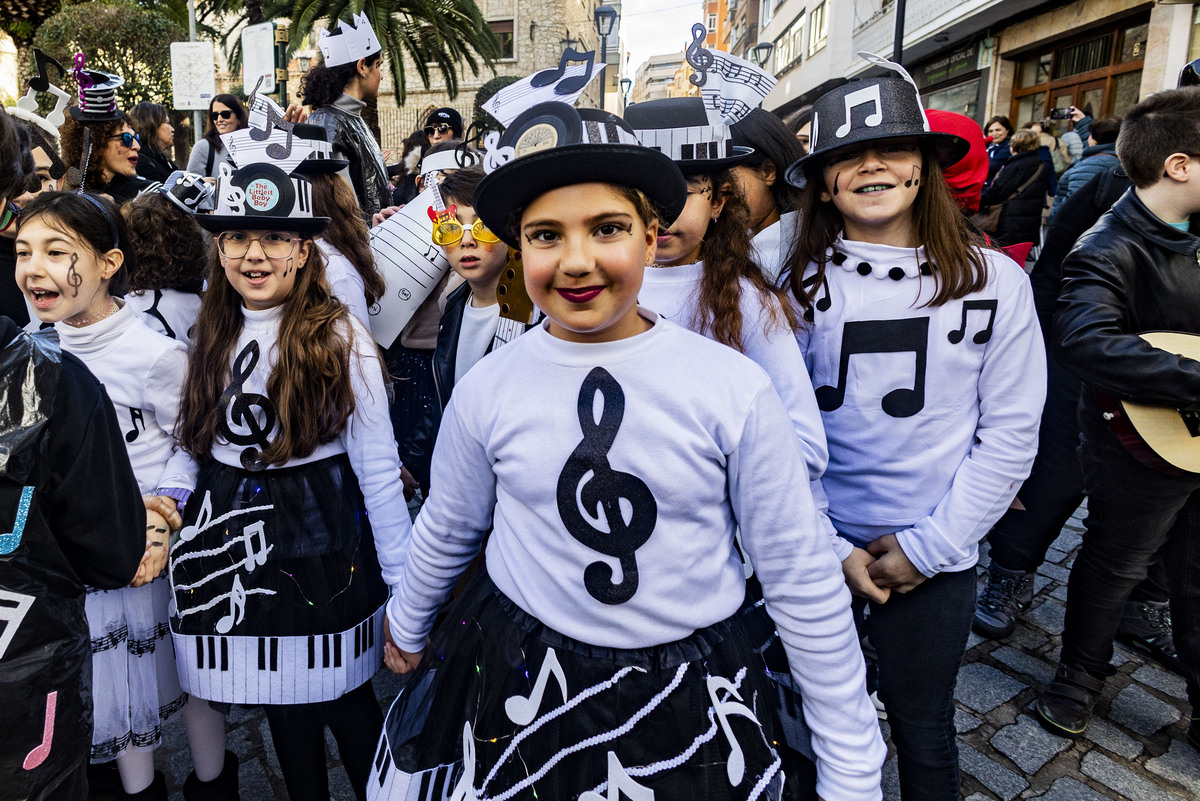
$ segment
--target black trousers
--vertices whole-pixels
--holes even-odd
[[[1166,474],[1147,467],[1128,454],[1101,421],[1084,425],[1083,458],[1085,484],[1090,498],[1083,544],[1070,576],[1061,662],[1099,677],[1111,675],[1112,642],[1125,605],[1135,587],[1144,580],[1157,559],[1165,563],[1169,586],[1174,636],[1193,709],[1200,709],[1200,474]]]
[[[383,715],[369,681],[336,700],[302,705],[270,705],[264,706],[276,752],[291,801],[326,801],[330,798],[324,734],[325,726],[332,732],[357,800],[365,801],[371,761],[383,727]]]

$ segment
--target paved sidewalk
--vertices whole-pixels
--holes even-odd
[[[1082,538],[1082,509],[1065,527],[1035,582],[1035,603],[1006,643],[986,641],[972,634],[956,692],[964,798],[973,801],[1037,798],[1047,801],[1100,801],[1107,798],[1134,801],[1194,801],[1200,797],[1200,755],[1182,740],[1189,722],[1184,681],[1134,652],[1117,645],[1117,674],[1109,681],[1087,735],[1074,743],[1046,733],[1033,719],[1030,706],[1042,684],[1053,676],[1059,650],[1068,572]],[[287,800],[265,718],[257,708],[235,708],[229,719],[228,747],[240,757],[241,796],[246,801]],[[168,726],[163,747],[157,753],[159,768],[165,772],[173,801],[183,801],[179,790],[191,767],[179,717]],[[334,744],[329,739],[331,791],[335,801],[354,800]],[[375,692],[385,709],[399,690],[401,680],[382,670],[374,679]],[[899,799],[893,757],[885,766],[885,799]]]

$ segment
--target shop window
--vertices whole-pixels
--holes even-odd
[[[1117,117],[1123,117],[1139,100],[1142,71],[1126,73],[1118,76],[1114,79],[1113,97],[1111,115]]]
[[[499,43],[500,47],[500,59],[511,59],[515,58],[514,39],[514,24],[512,20],[500,20],[488,22],[489,27]]]
[[[974,119],[978,110],[978,96],[980,81],[978,78],[962,84],[923,95],[924,106],[928,109],[934,109],[955,112]]]
[[[814,8],[810,15],[808,54],[810,56],[825,46],[827,39],[829,2],[823,2]]]
[[[1113,34],[1109,34],[1057,51],[1053,66],[1053,78],[1056,80],[1109,66],[1112,58]]]
[[[1052,58],[1049,52],[1020,62],[1019,69],[1019,88],[1027,88],[1039,85],[1049,80]]]
[[[1126,29],[1122,32],[1121,39],[1122,43],[1118,56],[1118,63],[1124,63],[1144,59],[1145,55],[1148,37],[1148,23]]]

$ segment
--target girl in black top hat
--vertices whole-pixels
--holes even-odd
[[[825,424],[831,462],[822,479],[851,591],[870,602],[870,638],[878,655],[879,690],[898,750],[901,793],[906,800],[959,798],[953,691],[973,612],[977,543],[1010,503],[1032,464],[1045,388],[1044,356],[1027,276],[1003,254],[986,249],[966,225],[940,172],[966,155],[967,142],[954,135],[930,132],[915,84],[902,68],[868,54],[859,54],[904,76],[866,79],[837,88],[813,104],[813,152],[788,169],[787,180],[802,187],[803,222],[789,280],[791,291],[813,322],[798,335]]]
[[[841,574],[806,488],[791,488],[791,477],[806,472],[786,413],[765,373],[737,351],[702,338],[637,305],[644,269],[653,260],[660,223],[671,224],[684,207],[686,184],[670,157],[640,145],[626,122],[608,113],[543,102],[518,116],[484,159],[493,169],[476,190],[472,204],[483,224],[521,251],[526,289],[548,320],[477,363],[458,383],[445,411],[432,466],[434,491],[417,518],[401,584],[388,609],[392,638],[384,658],[398,672],[416,671],[388,716],[371,786],[377,798],[406,798],[419,787],[453,788],[455,798],[664,799],[780,798],[783,786],[776,717],[741,607],[746,585],[733,541],[735,522],[763,583],[766,607],[779,625],[817,742],[819,789],[826,798],[877,800],[883,748],[868,700]],[[434,632],[434,618],[490,529],[484,570],[473,579]]]

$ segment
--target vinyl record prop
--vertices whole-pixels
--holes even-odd
[[[123,85],[124,81],[120,76],[102,71],[85,68],[85,56],[81,53],[76,53],[73,74],[77,84],[79,105],[71,106],[68,110],[74,120],[82,122],[99,122],[123,119],[126,114],[117,107],[116,91]]]
[[[260,163],[247,166],[234,171],[226,164],[222,164],[215,191],[216,208],[213,214],[200,214],[194,217],[203,229],[216,233],[231,230],[275,230],[315,236],[323,232],[330,222],[330,217],[312,217],[312,186],[302,177],[289,175],[273,164]]]
[[[503,135],[489,134],[484,164],[489,173],[474,193],[473,205],[479,217],[510,246],[519,249],[519,240],[507,230],[510,211],[526,205],[551,189],[582,183],[599,182],[628,186],[641,190],[654,205],[664,225],[672,224],[686,203],[686,185],[677,165],[664,153],[642,146],[628,122],[607,112],[591,109],[575,109],[560,102],[538,103],[517,117]]]
[[[932,131],[920,99],[919,89],[907,71],[900,65],[870,53],[860,52],[859,57],[897,73],[901,77],[877,77],[849,83],[822,95],[813,105],[810,153],[790,166],[785,175],[786,181],[802,189],[831,152],[839,149],[892,139],[913,139],[932,142],[936,149],[939,162],[943,168],[954,165],[968,153],[969,143],[959,136]]]

